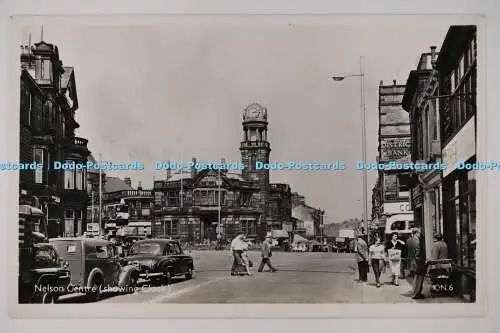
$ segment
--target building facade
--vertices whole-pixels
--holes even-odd
[[[381,81],[379,87],[379,130],[378,163],[387,164],[393,162],[410,162],[411,135],[410,130],[410,122],[408,114],[402,107],[402,100],[405,89],[405,85],[399,85],[394,79],[393,84],[386,85]],[[413,213],[411,209],[409,195],[410,173],[405,170],[379,170],[378,176],[380,184],[377,190],[378,206],[378,210],[377,214],[381,215],[386,227],[386,231],[393,232],[399,232],[408,231],[413,225]],[[380,222],[374,222],[375,225]]]
[[[42,209],[46,217],[42,231],[49,237],[78,235],[81,231],[85,220],[87,200],[85,170],[59,170],[53,167],[55,162],[66,163],[85,163],[89,154],[86,139],[75,136],[75,131],[79,126],[75,119],[75,113],[79,107],[73,67],[64,67],[60,59],[57,46],[42,41],[36,44],[21,47],[20,130],[20,163],[35,163],[42,166],[33,170],[20,170],[20,203],[32,203],[32,206]]]
[[[476,26],[451,26],[442,45],[436,64],[439,75],[440,135],[442,150],[442,160],[448,167],[443,171],[442,192],[444,235],[449,248],[449,256],[455,260],[458,274],[457,281],[459,293],[465,298],[475,301],[476,271],[476,171],[457,168],[460,162],[471,163],[476,162],[476,115],[477,59]]]
[[[436,168],[427,170],[414,171],[412,176],[411,195],[412,208],[414,212],[414,220],[416,225],[421,225],[424,237],[423,246],[426,252],[426,257],[429,258],[434,236],[443,233],[443,227],[441,210],[442,206],[442,190],[441,186],[442,176],[442,169],[438,167],[441,162],[441,153],[439,121],[438,94],[439,79],[438,72],[435,68],[437,55],[436,47],[432,46],[430,52],[422,54],[416,69],[410,72],[407,82],[403,102],[403,108],[409,112],[411,123],[411,154],[413,163],[425,163]]]
[[[191,170],[183,170],[171,175],[167,179],[154,182],[154,223],[152,229],[153,237],[174,237],[190,242],[214,241],[218,239],[230,239],[240,233],[244,233],[253,238],[262,240],[267,232],[287,228],[293,224],[290,186],[286,184],[271,184],[269,180],[269,170],[258,168],[257,163],[269,163],[271,149],[267,136],[267,109],[254,102],[243,110],[243,138],[240,144],[241,160],[239,171],[223,167],[217,169]],[[198,162],[193,158],[193,165]],[[223,159],[220,164],[227,164]]]
[[[103,194],[103,216],[102,220],[106,234],[116,234],[117,230],[121,229],[124,235],[134,235],[152,237],[152,208],[154,200],[153,191],[149,189],[143,189],[140,182],[136,188],[132,188],[131,179],[127,177],[122,180],[116,177],[108,177],[105,184],[105,191]],[[125,213],[128,218],[122,220],[120,212]],[[126,211],[122,211],[124,207]]]
[[[304,196],[298,193],[294,192],[292,195],[292,216],[295,220],[295,228],[294,232],[309,239],[314,238],[320,238],[322,230],[322,211],[307,204]]]

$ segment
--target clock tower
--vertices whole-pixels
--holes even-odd
[[[259,208],[262,213],[260,220],[260,226],[259,228],[262,239],[264,237],[267,230],[268,202],[269,198],[269,170],[256,170],[256,162],[269,163],[270,151],[271,151],[270,144],[267,140],[267,109],[257,103],[252,103],[243,110],[243,139],[240,146],[241,156],[244,167],[242,174],[244,179],[252,182],[260,188],[259,192],[256,196]]]

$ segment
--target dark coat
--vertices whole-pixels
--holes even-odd
[[[409,238],[407,242],[408,252],[408,269],[412,272],[416,273],[425,270],[425,261],[424,254],[421,247],[420,240],[418,237],[412,236],[414,237]]]

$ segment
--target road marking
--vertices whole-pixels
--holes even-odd
[[[167,295],[163,295],[142,303],[160,303],[170,298],[173,298],[184,294],[189,293],[202,287],[222,280],[227,280],[231,277],[226,276],[222,276],[224,277],[217,277],[213,279],[193,286],[185,288],[175,292],[169,293]]]

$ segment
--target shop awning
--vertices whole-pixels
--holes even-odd
[[[301,243],[310,242],[307,239],[297,234],[294,235],[293,243]]]
[[[321,245],[321,243],[315,240],[311,240],[310,243],[310,244],[314,246]]]
[[[20,205],[19,208],[19,213],[22,214],[29,215],[44,216],[44,215],[43,211],[35,207],[27,205]]]
[[[273,230],[272,233],[272,237],[275,238],[288,238],[289,236],[287,231],[283,230]]]

